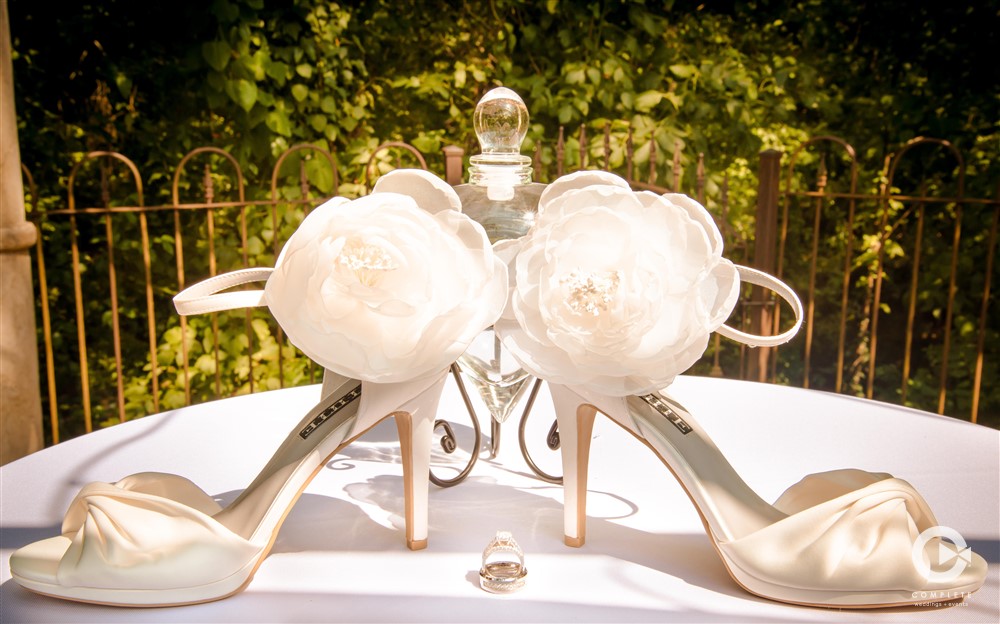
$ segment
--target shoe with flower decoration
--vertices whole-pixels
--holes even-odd
[[[928,593],[964,596],[983,586],[987,563],[975,553],[957,576],[929,565],[939,548],[955,548],[937,538],[927,541],[919,558],[919,533],[937,524],[926,502],[907,482],[887,474],[848,469],[807,476],[772,504],[763,500],[743,481],[692,415],[664,390],[703,354],[713,331],[752,346],[776,346],[792,338],[801,323],[802,305],[786,284],[756,270],[736,266],[722,257],[722,238],[710,215],[700,204],[683,195],[633,192],[624,180],[605,172],[581,172],[556,180],[540,197],[538,220],[526,236],[497,249],[510,263],[511,294],[507,310],[495,327],[504,345],[528,372],[549,382],[559,425],[564,473],[565,542],[580,547],[585,541],[587,470],[594,419],[598,411],[628,431],[657,455],[681,484],[702,517],[709,536],[734,581],[751,593],[783,602],[841,608],[857,608],[917,604]],[[794,309],[796,322],[779,336],[752,336],[724,325],[737,300],[741,281],[771,288]]]

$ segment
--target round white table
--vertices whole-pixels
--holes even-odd
[[[805,474],[846,467],[889,472],[911,482],[929,502],[941,524],[956,529],[991,565],[986,587],[956,606],[844,611],[789,606],[744,593],[728,576],[686,495],[655,456],[606,418],[596,421],[590,471],[587,544],[578,550],[562,545],[562,489],[534,478],[519,454],[515,422],[506,423],[499,456],[491,461],[484,452],[467,482],[450,489],[431,488],[429,548],[408,552],[404,542],[401,468],[394,424],[386,420],[328,462],[290,513],[273,550],[244,592],[218,602],[176,608],[126,609],[66,602],[33,594],[11,580],[8,560],[13,549],[57,533],[64,511],[80,487],[91,481],[113,481],[141,470],[183,474],[223,501],[232,500],[250,481],[286,433],[319,397],[318,385],[223,400],[155,415],[70,440],[0,468],[0,622],[626,622],[822,622],[1000,622],[1000,501],[1000,431],[905,408],[820,392],[729,380],[683,377],[670,390],[704,425],[744,479],[769,501]],[[526,552],[527,587],[503,597],[483,592],[477,583],[482,550],[498,529],[510,530]],[[560,474],[558,455],[543,444],[553,413],[544,387],[528,424],[528,442],[536,462],[550,473]],[[452,422],[462,444],[471,444],[471,426],[453,381],[449,379],[439,416]],[[460,449],[453,458],[438,451],[433,462],[440,477],[467,457]]]

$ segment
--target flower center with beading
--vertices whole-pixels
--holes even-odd
[[[617,293],[621,279],[620,271],[586,272],[575,270],[560,278],[560,284],[568,288],[567,304],[573,313],[580,315],[588,314],[595,317],[608,310]]]
[[[365,286],[370,287],[375,286],[385,273],[392,271],[398,268],[397,264],[386,250],[376,244],[367,243],[361,239],[356,237],[348,240],[337,257],[335,262],[353,272],[358,281]]]

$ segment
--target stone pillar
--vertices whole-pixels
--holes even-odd
[[[0,0],[0,465],[43,448],[42,421],[30,251],[37,239],[37,228],[25,219],[23,188],[14,102],[11,41],[7,0]]]

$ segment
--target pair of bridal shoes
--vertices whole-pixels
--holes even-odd
[[[722,258],[722,237],[708,211],[685,195],[633,192],[626,181],[610,173],[590,171],[567,175],[546,188],[540,199],[538,220],[524,238],[497,246],[509,263],[510,303],[495,328],[504,345],[528,372],[548,382],[558,420],[564,476],[564,531],[566,545],[580,547],[585,541],[587,470],[594,419],[599,412],[632,434],[657,455],[683,487],[702,518],[707,533],[732,578],[750,593],[782,602],[838,608],[879,607],[925,603],[928,595],[961,599],[984,584],[987,562],[975,553],[957,553],[955,547],[935,536],[919,548],[920,533],[938,525],[928,505],[909,483],[886,474],[847,469],[809,475],[787,490],[773,505],[764,501],[743,481],[691,414],[664,390],[703,354],[713,331],[751,346],[778,346],[793,337],[801,325],[802,305],[793,291],[778,279]],[[795,324],[777,336],[754,336],[724,325],[736,302],[741,281],[772,289],[794,312]],[[969,565],[934,564],[942,547],[967,560]]]
[[[594,419],[601,412],[653,451],[681,484],[702,517],[708,535],[732,578],[748,592],[782,602],[843,608],[917,604],[929,592],[963,597],[984,584],[986,561],[973,553],[961,573],[950,575],[929,563],[946,543],[934,537],[919,551],[919,534],[937,523],[927,504],[909,484],[886,474],[844,469],[805,477],[772,504],[763,501],[739,476],[693,417],[665,389],[703,355],[713,331],[752,346],[776,346],[790,339],[801,325],[802,307],[794,292],[779,280],[722,258],[722,237],[705,207],[684,195],[633,192],[626,181],[610,173],[587,171],[561,177],[542,192],[536,223],[524,237],[490,247],[481,228],[460,213],[461,205],[451,188],[430,174],[399,170],[380,179],[371,196],[350,202],[335,198],[309,215],[283,250],[274,269],[250,269],[212,278],[179,294],[175,301],[181,315],[267,304],[293,344],[326,368],[321,400],[292,431],[253,483],[225,510],[189,481],[172,475],[140,473],[117,483],[87,485],[69,508],[61,536],[26,546],[11,557],[13,578],[31,590],[68,599],[126,605],[182,604],[218,599],[241,590],[267,554],[287,510],[330,456],[389,415],[397,421],[403,461],[407,545],[415,549],[426,545],[428,465],[434,416],[447,368],[481,330],[492,325],[503,344],[528,372],[548,382],[559,426],[564,477],[565,543],[579,547],[585,542],[587,470]],[[777,336],[754,336],[726,326],[743,282],[770,288],[795,312],[792,328]],[[263,291],[223,291],[255,280],[267,282]]]
[[[174,304],[181,315],[208,313],[245,307],[268,306],[291,342],[325,369],[320,402],[298,422],[253,482],[225,509],[188,479],[170,474],[140,473],[113,483],[87,484],[72,502],[64,518],[61,535],[27,545],[11,555],[12,578],[30,590],[64,599],[113,605],[152,606],[190,604],[220,599],[244,589],[271,548],[285,517],[307,485],[333,455],[388,416],[395,417],[401,446],[407,547],[414,550],[426,547],[429,464],[435,415],[447,371],[476,335],[496,321],[505,304],[508,287],[506,265],[495,256],[483,228],[462,213],[459,198],[448,184],[424,171],[397,171],[381,177],[370,195],[353,201],[336,198],[312,210],[285,246],[273,268],[246,269],[210,278],[178,294]],[[232,287],[264,281],[264,289],[231,291]]]

